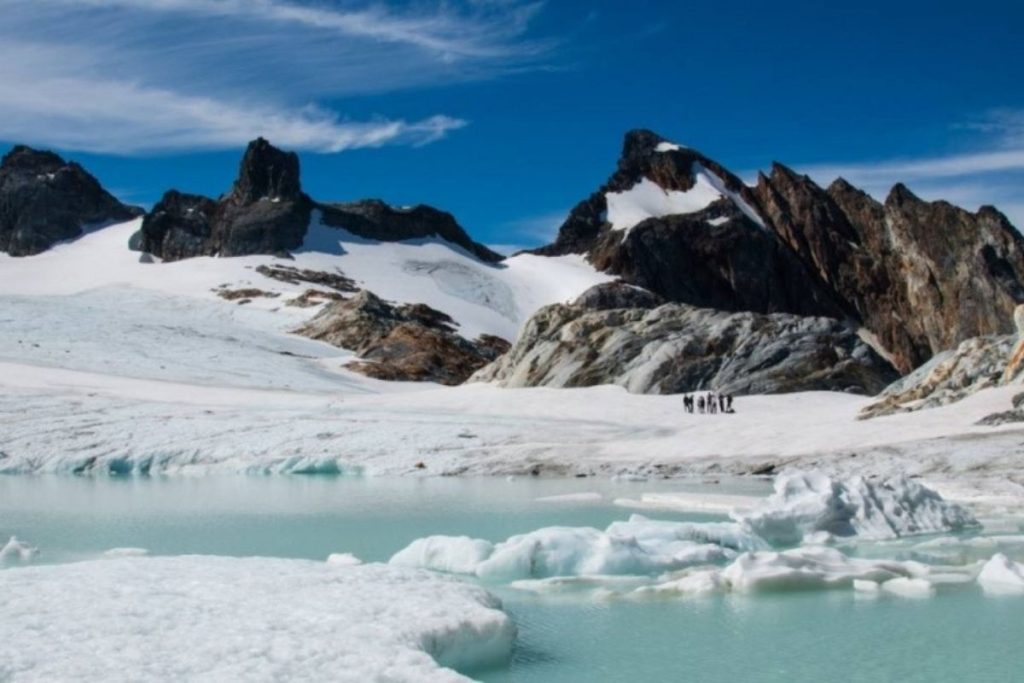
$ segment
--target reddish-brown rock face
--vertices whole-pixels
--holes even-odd
[[[898,184],[883,204],[840,179],[825,189],[778,163],[752,187],[745,187],[732,173],[696,151],[671,145],[649,130],[628,133],[617,170],[605,185],[574,208],[553,244],[537,251],[543,254],[584,253],[598,267],[672,301],[724,310],[793,313],[846,319],[862,325],[877,338],[876,346],[904,373],[970,337],[1013,331],[1013,309],[1024,300],[1024,240],[1003,215],[990,206],[972,213],[943,202],[925,202]],[[608,220],[608,194],[623,192],[649,180],[666,192],[690,190],[700,169],[710,169],[725,186],[720,199],[695,212],[653,215],[626,231],[615,230]]]
[[[825,281],[847,308],[873,332],[901,371],[908,372],[936,354],[972,337],[1013,331],[1012,312],[1024,298],[1024,241],[1003,215],[988,206],[974,214],[944,202],[925,202],[901,185],[895,186],[883,205],[840,179],[825,190],[777,163],[769,177],[761,176],[755,190],[762,209],[776,233]]]

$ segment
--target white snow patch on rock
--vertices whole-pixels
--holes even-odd
[[[0,571],[0,639],[8,656],[0,665],[0,677],[45,681],[291,680],[376,681],[468,681],[464,676],[444,666],[466,669],[492,664],[508,657],[516,630],[496,599],[479,587],[434,574],[379,565],[340,568],[306,560],[186,556],[153,558],[126,558]]]
[[[873,482],[858,476],[843,480],[834,479],[821,472],[780,475],[775,481],[775,493],[760,506],[751,510],[733,513],[732,517],[745,529],[773,544],[790,545],[800,543],[807,534],[824,531],[837,536],[856,536],[867,539],[897,538],[909,535],[960,530],[978,525],[973,515],[963,507],[946,501],[938,494],[916,481],[904,478],[896,478],[880,482]]]
[[[658,143],[654,150],[657,152],[662,153],[681,150],[682,146],[670,142],[665,141]]]
[[[629,230],[645,220],[673,215],[685,215],[702,211],[718,200],[727,197],[735,206],[760,227],[764,228],[764,221],[739,193],[729,189],[724,181],[713,172],[698,163],[693,165],[694,186],[685,191],[666,190],[653,181],[645,177],[632,187],[622,192],[609,192],[605,194],[607,209],[607,219],[615,230]]]

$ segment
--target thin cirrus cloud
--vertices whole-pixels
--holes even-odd
[[[293,148],[324,152],[398,144],[423,146],[468,123],[445,111],[413,120],[385,116],[352,121],[330,103],[349,97],[497,77],[507,72],[541,65],[554,44],[525,37],[541,3],[505,0],[421,3],[400,11],[377,5],[289,0],[0,0],[0,139],[92,152],[130,154],[234,147],[260,134]]]

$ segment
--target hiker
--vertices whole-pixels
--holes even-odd
[[[717,405],[715,399],[714,393],[708,393],[706,398],[708,409],[709,414],[715,414],[717,411]]]
[[[684,395],[683,402],[684,412],[689,413],[690,411],[690,399],[689,395]]]
[[[697,397],[697,403],[698,411],[701,415],[705,413],[705,400],[703,396]]]
[[[733,413],[733,396],[730,394],[726,396],[726,403],[728,413]]]
[[[726,411],[726,399],[725,395],[718,395],[718,400],[719,408],[720,412],[725,413]]]

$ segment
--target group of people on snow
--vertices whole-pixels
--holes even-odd
[[[702,414],[733,413],[733,397],[729,394],[718,394],[711,392],[704,394],[686,394],[683,399],[684,409],[687,413],[692,413],[696,412]]]

